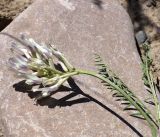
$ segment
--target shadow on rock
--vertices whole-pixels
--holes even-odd
[[[20,82],[13,85],[13,88],[15,88],[15,92],[16,91],[24,93],[27,93],[30,98],[34,98],[41,93],[39,92],[41,91],[35,92],[31,91],[31,90],[33,86],[29,85],[25,83],[25,80],[21,81]]]
[[[99,9],[103,9],[103,5],[102,7],[103,4],[103,1],[101,0],[92,0],[93,4],[95,4]]]
[[[51,96],[43,99],[37,102],[38,105],[43,106],[48,106],[48,108],[55,108],[57,106],[62,107],[71,106],[77,104],[90,102],[91,101],[97,104],[115,116],[119,119],[131,129],[132,129],[132,131],[136,133],[139,137],[143,137],[143,135],[134,127],[127,121],[117,113],[102,103],[96,99],[87,94],[84,93],[78,86],[72,78],[71,77],[68,81],[69,84],[71,88],[63,86],[55,93],[60,92],[71,92],[71,93],[59,99],[56,99],[52,97]],[[39,93],[40,95],[40,92],[35,92],[31,91],[32,87],[32,86],[26,84],[25,81],[21,81],[21,82],[14,84],[13,87],[14,87],[16,91],[24,93],[28,93],[28,96],[31,98],[36,98]],[[83,97],[76,99],[72,100],[68,100],[78,95],[82,95]]]
[[[38,105],[43,106],[48,106],[48,108],[53,108],[57,106],[61,107],[70,106],[75,105],[73,104],[85,103],[90,101],[90,99],[86,97],[84,97],[76,99],[70,101],[66,101],[78,95],[80,95],[80,93],[79,93],[75,90],[74,90],[71,88],[65,86],[61,86],[56,92],[53,93],[56,94],[58,92],[71,92],[71,93],[62,98],[58,99],[52,98],[54,97],[49,97],[42,99],[38,101],[37,102]],[[25,80],[24,80],[17,83],[12,86],[16,89],[14,90],[20,92],[25,93],[29,94],[28,95],[31,99],[35,98],[40,95],[41,92],[40,91],[34,92],[31,90],[33,86],[36,86],[34,85],[32,86],[25,83]]]

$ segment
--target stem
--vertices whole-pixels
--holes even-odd
[[[145,110],[138,105],[137,103],[138,101],[138,103],[143,104],[144,107],[144,104],[135,96],[137,100],[137,102],[135,100],[129,96],[120,88],[115,84],[108,79],[107,79],[100,75],[94,72],[83,70],[76,70],[75,71],[79,73],[77,74],[83,74],[92,76],[97,78],[103,81],[108,83],[109,84],[122,94],[126,97],[124,98],[127,98],[131,103],[143,116],[147,121],[150,126],[150,127],[152,130],[153,132],[153,130],[156,131],[158,127],[157,125],[153,120],[147,113],[151,113],[150,112],[146,107],[146,110]]]
[[[76,72],[69,72],[59,77],[61,78],[70,77],[74,75],[77,75],[79,73],[75,71]]]
[[[150,72],[151,84],[152,88],[151,89],[153,95],[153,99],[155,104],[156,110],[156,119],[158,123],[159,126],[160,123],[160,117],[159,119],[160,111],[160,105],[158,101],[158,97],[157,96],[155,86],[154,88],[153,77],[151,73]]]
[[[152,93],[153,99],[155,106],[156,116],[156,120],[158,123],[158,127],[160,124],[160,117],[159,119],[160,115],[160,111],[159,113],[160,109],[160,105],[158,101],[157,94],[156,96],[156,91],[153,81],[153,76],[150,70],[150,66],[149,66],[147,61],[147,57],[146,56],[145,63],[146,73],[147,79],[149,83],[150,88]]]

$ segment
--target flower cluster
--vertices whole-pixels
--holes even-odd
[[[19,75],[25,78],[27,84],[29,85],[33,85],[32,91],[41,91],[41,96],[38,97],[37,100],[49,96],[55,91],[70,77],[76,74],[74,70],[74,68],[63,55],[63,54],[56,49],[51,45],[47,45],[43,43],[41,44],[36,43],[33,39],[29,38],[28,40],[25,36],[21,38],[22,43],[21,44],[13,43],[12,42],[11,49],[17,55],[14,57],[9,59],[9,64],[18,74]],[[56,69],[55,65],[55,61],[56,61],[61,65],[62,71]],[[38,88],[35,88],[34,85],[39,85]],[[41,85],[43,86],[41,89]]]

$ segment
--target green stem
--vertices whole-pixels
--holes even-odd
[[[158,101],[158,97],[157,96],[155,86],[154,88],[153,77],[151,73],[150,72],[151,84],[152,88],[151,89],[153,95],[153,99],[155,104],[156,110],[156,119],[158,123],[159,126],[160,122],[160,117],[159,119],[160,112],[160,108],[159,110],[160,106],[160,105]]]
[[[157,131],[158,127],[154,120],[150,116],[149,114],[151,114],[150,110],[145,107],[145,105],[141,102],[142,101],[138,98],[132,93],[134,97],[135,98],[130,97],[127,93],[113,82],[99,74],[98,74],[95,72],[85,70],[75,69],[74,71],[70,72],[67,73],[60,76],[62,78],[67,78],[67,80],[70,76],[71,77],[75,75],[81,75],[79,74],[89,75],[97,78],[107,83],[111,86],[115,88],[118,91],[133,105],[140,113],[145,119],[148,123],[150,127],[152,132],[152,136],[154,137],[158,137],[155,135],[157,135]],[[140,106],[144,106],[145,109],[144,109]]]
[[[160,122],[160,117],[159,119],[160,111],[159,113],[160,109],[160,105],[158,101],[157,94],[156,96],[156,91],[153,81],[153,77],[151,72],[149,68],[151,67],[149,66],[147,61],[147,57],[146,56],[145,62],[146,74],[149,84],[152,94],[154,103],[155,105],[156,111],[155,109],[156,113],[156,122],[157,120],[159,126]]]
[[[143,116],[146,120],[150,126],[151,129],[155,131],[156,131],[158,127],[157,126],[157,125],[153,120],[147,113],[151,112],[146,108],[146,111],[140,107],[134,99],[127,95],[127,93],[125,92],[115,84],[108,79],[107,79],[100,75],[94,72],[83,70],[76,70],[75,71],[79,73],[77,74],[84,74],[92,76],[97,78],[103,81],[108,83],[109,84],[117,90],[127,98],[130,102]],[[136,98],[138,102],[138,103],[143,104],[144,107],[144,105],[136,96]]]
[[[60,76],[60,78],[70,77],[74,75],[77,75],[79,73],[75,71],[73,72],[69,72]]]

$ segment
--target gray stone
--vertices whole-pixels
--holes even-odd
[[[4,31],[15,36],[19,37],[20,33],[24,33],[29,37],[31,37],[40,42],[52,43],[61,51],[62,51],[75,67],[84,69],[95,70],[93,59],[94,53],[101,55],[105,62],[111,68],[119,75],[130,88],[134,90],[137,95],[141,98],[145,96],[145,94],[143,83],[141,79],[142,75],[140,65],[140,59],[136,49],[132,27],[132,24],[128,15],[126,12],[116,0],[107,1],[103,1],[101,8],[93,3],[93,1],[89,0],[38,0],[15,19]],[[112,98],[111,91],[102,86],[99,81],[91,77],[79,76],[75,77],[78,85],[83,92],[95,98],[95,100],[89,101],[85,96],[81,95],[74,96],[74,91],[67,92],[67,91],[55,93],[52,97],[45,100],[38,106],[34,105],[34,101],[30,98],[33,94],[24,90],[23,83],[13,87],[13,85],[19,81],[12,71],[8,70],[7,61],[12,55],[10,51],[10,45],[13,40],[6,36],[0,35],[0,64],[1,68],[0,73],[0,113],[3,124],[4,134],[7,137],[80,137],[135,137],[143,135],[149,137],[151,136],[150,131],[145,122],[129,116],[129,112],[122,111],[123,106],[122,106]]]
[[[135,35],[138,45],[140,45],[144,43],[148,38],[146,33],[145,32],[145,31],[140,30],[142,31],[138,31]]]

